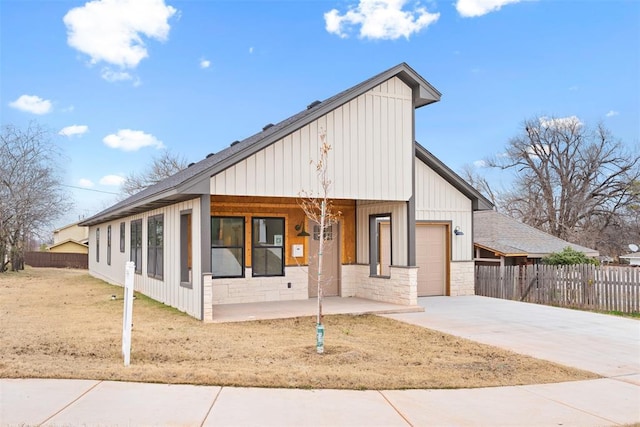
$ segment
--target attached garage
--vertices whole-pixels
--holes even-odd
[[[416,264],[419,268],[417,278],[417,292],[419,297],[426,296],[439,296],[448,295],[450,253],[447,236],[449,236],[449,225],[436,223],[418,223],[416,226]]]

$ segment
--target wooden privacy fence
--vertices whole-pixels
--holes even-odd
[[[640,313],[640,268],[628,267],[607,267],[588,265],[556,266],[540,265],[529,265],[527,266],[476,266],[475,287],[476,295],[576,308],[607,311],[618,311],[626,313]]]
[[[29,265],[33,267],[47,267],[70,268],[88,269],[88,254],[70,253],[42,252],[26,252],[24,260],[26,265]]]

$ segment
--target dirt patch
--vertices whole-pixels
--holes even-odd
[[[204,324],[186,315],[140,295],[134,302],[131,366],[124,367],[121,353],[122,301],[123,289],[92,278],[83,270],[29,269],[23,272],[0,274],[0,378],[73,378],[237,386],[356,389],[467,388],[559,382],[597,378],[594,374],[543,361],[390,319],[371,315],[355,316],[325,316],[325,354],[317,355],[315,349],[315,321],[314,317],[221,324]]]

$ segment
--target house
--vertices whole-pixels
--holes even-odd
[[[125,262],[135,262],[134,289],[207,322],[214,318],[216,305],[315,298],[315,288],[305,268],[318,252],[316,225],[307,220],[296,199],[302,190],[318,193],[318,179],[310,161],[319,158],[320,131],[332,146],[327,163],[332,184],[330,196],[341,217],[326,234],[332,243],[323,253],[323,275],[330,278],[323,295],[364,298],[414,306],[421,295],[465,295],[474,293],[473,210],[492,208],[492,204],[415,141],[415,110],[440,100],[441,94],[404,62],[321,102],[315,100],[299,113],[278,123],[266,125],[261,132],[210,155],[197,163],[80,223],[89,227],[89,273],[114,284],[124,284]]]
[[[73,253],[88,254],[88,235],[89,231],[87,226],[80,226],[78,222],[54,230],[53,235],[53,244],[47,247],[46,251],[62,253]]]
[[[634,266],[640,266],[640,252],[633,252],[635,253],[631,253],[624,255],[619,256],[620,259],[625,259],[629,261],[629,265]]]
[[[600,254],[595,250],[571,243],[551,235],[494,210],[474,211],[474,244],[476,265],[499,265],[503,266],[537,264],[545,257],[553,253],[562,252],[567,246],[590,257],[596,257]]]

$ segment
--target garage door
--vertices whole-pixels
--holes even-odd
[[[433,296],[446,295],[448,254],[446,238],[447,234],[447,225],[423,225],[417,224],[416,229],[416,263],[419,268],[417,280],[417,290],[418,296]]]

